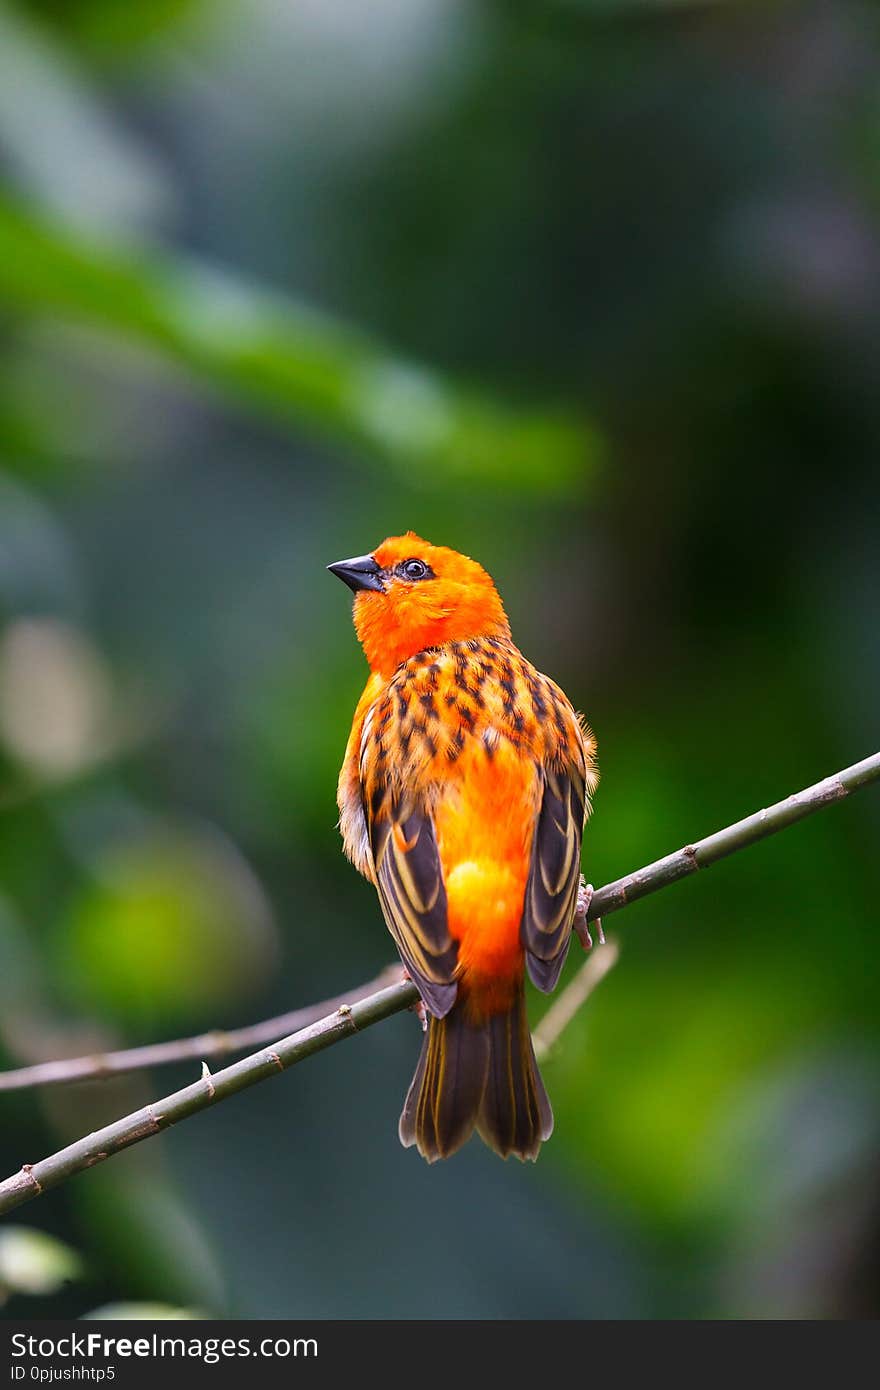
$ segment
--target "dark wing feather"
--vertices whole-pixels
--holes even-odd
[[[457,987],[454,980],[457,960],[457,945],[448,932],[447,899],[431,816],[411,802],[394,805],[388,798],[378,819],[368,822],[379,894],[384,916],[405,967],[418,987],[427,1008],[436,1018],[446,1016],[455,1001]]]
[[[536,988],[549,993],[556,985],[568,952],[578,892],[586,791],[584,772],[570,762],[560,769],[545,767],[542,800],[535,827],[530,873],[526,889],[520,939],[525,949],[528,972]]]

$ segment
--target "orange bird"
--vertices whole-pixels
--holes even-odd
[[[418,1065],[400,1118],[399,1137],[431,1162],[454,1153],[475,1130],[499,1155],[534,1159],[553,1128],[552,1110],[536,1064],[525,1008],[524,973],[545,993],[555,988],[577,923],[586,942],[587,889],[579,873],[583,826],[596,783],[595,740],[558,686],[532,666],[513,643],[502,602],[491,578],[476,561],[410,533],[385,540],[373,553],[328,566],[354,593],[354,623],[372,672],[357,706],[338,785],[341,833],[348,858],[377,888],[384,917],[406,970],[420,991],[429,1019]]]

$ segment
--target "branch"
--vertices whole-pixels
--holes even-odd
[[[880,751],[816,784],[696,842],[594,892],[587,915],[589,921],[604,916],[754,843],[782,830],[828,805],[880,779]]]
[[[134,1048],[49,1061],[0,1073],[0,1093],[73,1082],[94,1081],[189,1060],[203,1061],[253,1049],[295,1032],[323,1018],[344,1003],[353,1004],[400,978],[400,964],[388,967],[372,980],[336,997],[297,1009],[252,1025],[232,1030],[215,1030],[191,1037]]]
[[[619,948],[614,940],[609,940],[598,949],[591,952],[586,961],[571,981],[548,1008],[533,1033],[533,1042],[536,1055],[539,1060],[546,1057],[564,1030],[597,987],[619,960]]]
[[[0,1093],[53,1084],[95,1080],[188,1060],[214,1059],[273,1041],[317,1021],[345,1002],[354,1003],[388,984],[400,967],[391,966],[374,980],[337,997],[237,1030],[217,1031],[143,1047],[58,1060],[0,1072]],[[783,801],[594,892],[587,917],[591,921],[608,914],[653,891],[777,831],[880,777],[880,753]],[[555,1004],[544,1019],[556,1010]]]
[[[18,1174],[0,1184],[0,1215],[80,1172],[202,1110],[269,1077],[415,1003],[419,996],[415,985],[408,981],[384,988],[353,1005],[343,1004],[332,1014],[290,1036],[211,1075],[204,1065],[202,1079],[73,1143],[38,1164],[25,1164]]]
[[[28,1164],[0,1185],[0,1215],[133,1144],[147,1138],[241,1090],[281,1072],[316,1053],[416,1003],[419,991],[408,981],[382,989],[352,1005],[342,1004],[334,1013],[211,1076],[205,1067],[201,1080],[79,1140],[37,1164]],[[593,921],[784,828],[880,778],[880,752],[807,789],[594,892],[588,915]]]

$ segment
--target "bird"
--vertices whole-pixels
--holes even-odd
[[[326,567],[354,592],[353,621],[371,672],[355,711],[338,783],[339,824],[346,856],[378,892],[381,910],[406,972],[420,993],[425,1030],[418,1064],[399,1121],[399,1140],[431,1162],[453,1155],[475,1132],[499,1155],[533,1161],[554,1127],[552,1109],[536,1062],[526,1011],[525,972],[541,992],[551,992],[559,978],[575,928],[587,948],[586,912],[590,891],[580,872],[582,834],[598,778],[595,737],[557,684],[535,668],[515,646],[500,594],[485,568],[468,556],[409,532],[387,538],[374,551]]]

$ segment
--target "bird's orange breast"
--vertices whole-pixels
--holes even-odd
[[[502,740],[490,760],[478,743],[471,741],[462,755],[459,776],[439,793],[435,811],[435,826],[447,895],[450,935],[459,942],[459,963],[464,991],[482,1012],[495,1013],[509,1007],[514,989],[523,971],[523,954],[519,932],[529,868],[538,793],[535,763]]]

